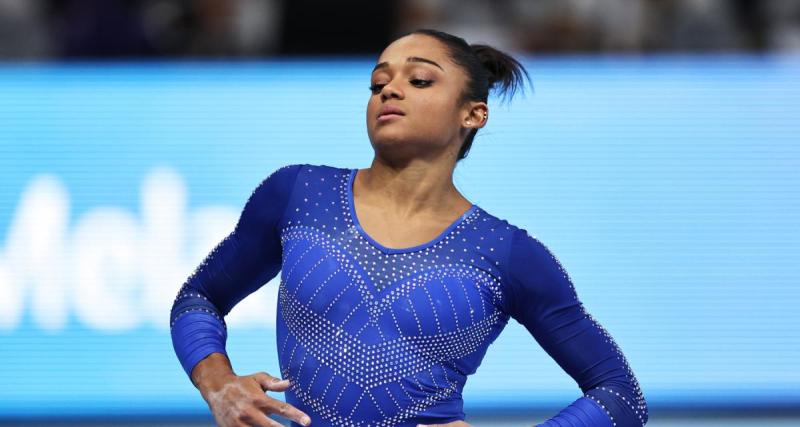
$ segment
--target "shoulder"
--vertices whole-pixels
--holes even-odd
[[[476,215],[477,216],[475,226],[477,228],[483,229],[488,232],[494,233],[496,238],[502,237],[505,241],[517,227],[506,220],[495,215],[478,205]]]
[[[532,275],[546,281],[561,280],[570,280],[561,262],[550,247],[538,237],[527,229],[517,227],[514,231],[510,246],[509,255],[509,265],[514,267],[512,273],[518,273],[522,271],[527,274]]]
[[[293,163],[280,166],[272,170],[253,190],[249,198],[249,204],[256,205],[269,205],[275,208],[289,204],[297,186],[317,189],[318,183],[334,182],[336,177],[343,176],[349,169],[320,164],[298,163]]]
[[[323,164],[317,164],[306,163],[302,164],[298,164],[285,166],[286,167],[299,167],[300,174],[306,175],[310,175],[321,176],[337,174],[348,173],[351,169],[343,167],[340,167]]]
[[[349,171],[351,169],[322,164],[300,163],[293,163],[291,164],[285,164],[274,169],[268,174],[267,178],[273,175],[285,175],[308,174],[313,174],[317,175],[322,174],[340,173]]]
[[[245,213],[249,212],[266,210],[271,211],[279,211],[281,207],[287,205],[294,190],[295,184],[300,173],[308,165],[304,164],[286,164],[273,169],[252,189],[244,208]]]
[[[502,248],[497,255],[504,261],[507,266],[512,255],[518,255],[526,250],[522,246],[536,246],[542,243],[524,228],[514,224],[503,218],[495,215],[479,207],[480,215],[477,226],[483,229],[483,232],[490,235],[492,240],[497,243],[501,243]]]
[[[503,255],[505,259],[507,268],[512,266],[521,262],[529,264],[533,261],[538,264],[554,262],[560,264],[558,260],[547,245],[529,229],[509,222],[508,220],[495,216],[483,210],[483,215],[489,222],[487,223],[492,230],[498,233],[498,238],[502,238],[507,243],[503,246],[505,250]]]
[[[284,165],[272,170],[261,182],[256,190],[263,189],[267,190],[284,189],[290,188],[294,182],[301,178],[318,177],[324,178],[325,176],[334,175],[341,173],[347,173],[349,169],[321,164],[297,163]]]
[[[514,288],[523,283],[529,286],[534,283],[552,283],[556,281],[569,282],[571,281],[564,267],[551,248],[530,229],[511,223],[505,219],[486,213],[485,217],[489,218],[487,224],[498,233],[495,237],[504,241],[500,255],[500,266],[504,280]]]
[[[250,199],[262,197],[272,198],[277,197],[287,197],[290,192],[299,173],[306,165],[304,164],[288,164],[276,168],[270,171],[261,181],[252,192]]]
[[[555,256],[547,245],[538,237],[529,230],[521,227],[516,227],[512,234],[509,257],[515,260],[521,258],[533,259],[540,262],[558,261]]]

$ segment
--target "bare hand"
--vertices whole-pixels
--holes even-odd
[[[428,425],[418,424],[417,427],[472,427],[471,425],[463,421],[454,421],[446,424],[442,424]]]
[[[239,376],[232,373],[220,381],[218,386],[203,391],[203,396],[208,404],[218,425],[224,427],[256,426],[261,427],[284,427],[279,423],[267,415],[276,414],[306,426],[310,426],[310,419],[306,414],[289,404],[268,396],[265,391],[283,392],[291,385],[289,380],[280,380],[264,372],[259,372],[251,375]]]

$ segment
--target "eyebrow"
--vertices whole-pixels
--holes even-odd
[[[435,66],[439,68],[443,71],[445,70],[437,63],[431,60],[425,58],[412,56],[406,59],[406,62],[416,62],[427,63]],[[387,62],[380,62],[373,68],[373,72],[378,69],[388,67],[389,63]]]

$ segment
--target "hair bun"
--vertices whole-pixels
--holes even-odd
[[[524,88],[523,79],[530,79],[526,71],[519,61],[507,54],[490,46],[482,44],[472,44],[469,46],[488,73],[489,85],[491,89],[495,89],[495,85],[499,84],[498,90],[508,99],[512,97],[517,90]]]

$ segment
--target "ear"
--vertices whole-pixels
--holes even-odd
[[[488,119],[488,105],[484,102],[480,102],[470,101],[467,105],[463,115],[462,126],[466,128],[482,128],[486,123]]]

